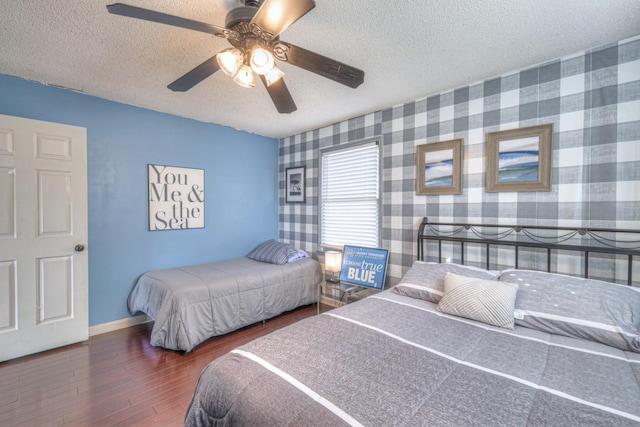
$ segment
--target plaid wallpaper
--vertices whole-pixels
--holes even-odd
[[[437,222],[460,221],[474,223],[490,223],[583,226],[640,229],[640,36],[576,54],[446,92],[286,138],[280,140],[280,238],[304,249],[318,257],[318,149],[374,137],[382,139],[382,247],[390,250],[388,275],[398,280],[417,257],[415,238],[422,216]],[[488,193],[484,191],[484,144],[486,133],[547,123],[554,123],[552,192],[512,192]],[[415,194],[415,176],[414,155],[417,145],[448,140],[463,137],[463,193],[459,195],[421,196]],[[306,203],[284,203],[284,176],[286,167],[306,165]]]

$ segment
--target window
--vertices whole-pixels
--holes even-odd
[[[379,146],[377,141],[337,148],[321,151],[320,215],[321,245],[336,246],[350,245],[368,247],[379,247],[380,206],[379,197]]]

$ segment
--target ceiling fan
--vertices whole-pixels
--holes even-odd
[[[254,73],[259,76],[276,107],[279,113],[292,113],[297,108],[283,79],[284,73],[276,66],[275,59],[294,65],[353,88],[358,87],[364,81],[364,72],[358,69],[278,39],[279,35],[292,24],[315,7],[315,0],[243,0],[244,6],[233,9],[226,15],[225,28],[130,5],[117,3],[106,6],[110,13],[199,31],[226,39],[233,46],[220,52],[168,85],[169,89],[182,92],[187,91],[220,69],[227,74],[233,77],[235,82],[244,87],[254,87]]]

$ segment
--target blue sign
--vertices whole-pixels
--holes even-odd
[[[388,258],[388,250],[384,249],[349,246],[344,246],[340,276],[340,281],[360,286],[380,289],[384,289],[384,283]]]

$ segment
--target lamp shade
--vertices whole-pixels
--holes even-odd
[[[228,48],[217,54],[216,58],[219,65],[222,71],[228,75],[233,77],[238,71],[242,65],[244,60],[244,54],[239,49],[235,48]]]
[[[266,80],[267,86],[269,86],[277,81],[284,76],[284,73],[278,68],[274,65],[274,67],[268,72],[264,75]]]
[[[272,54],[268,51],[262,48],[257,48],[252,51],[251,55],[250,64],[253,71],[260,75],[263,75],[272,70],[274,66],[274,59]]]
[[[253,72],[250,67],[246,65],[242,65],[234,77],[234,81],[239,85],[247,88],[251,88],[255,86],[254,81]]]
[[[325,254],[325,270],[331,272],[337,272],[341,271],[342,255],[339,251],[326,251]]]

